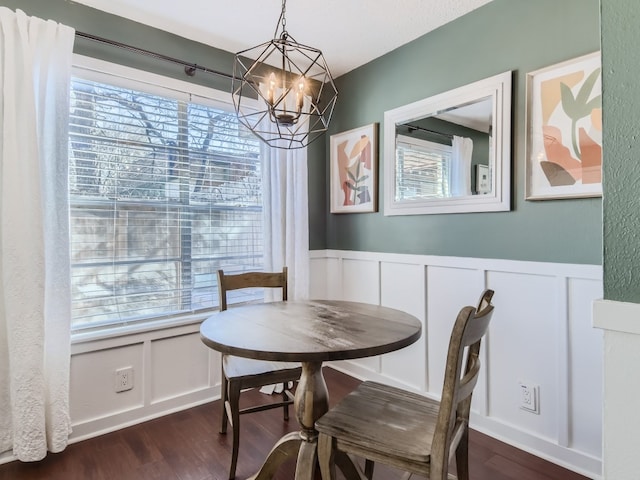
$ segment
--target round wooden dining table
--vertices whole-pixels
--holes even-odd
[[[410,314],[386,307],[346,301],[314,300],[301,302],[272,302],[239,306],[212,315],[201,324],[200,332],[203,343],[221,353],[262,360],[301,362],[302,372],[295,394],[294,406],[301,431],[287,434],[276,443],[258,473],[249,478],[256,480],[271,479],[286,458],[297,455],[295,480],[313,480],[317,464],[317,433],[314,423],[329,410],[329,396],[322,372],[322,363],[326,361],[354,359],[379,355],[406,347],[420,338],[422,328],[419,320]],[[348,467],[349,458],[336,458],[343,470]]]

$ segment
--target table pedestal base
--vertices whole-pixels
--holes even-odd
[[[299,432],[291,432],[283,437],[277,442],[269,453],[264,463],[259,472],[249,478],[248,480],[270,480],[275,474],[283,462],[289,458],[298,454],[303,442]]]
[[[322,362],[303,362],[300,380],[296,390],[294,403],[296,412],[296,416],[301,427],[300,432],[292,432],[282,437],[271,450],[260,470],[247,480],[271,480],[284,461],[293,456],[297,456],[295,480],[314,480],[316,472],[319,471],[317,453],[317,442],[318,434],[315,428],[315,422],[329,410],[328,392],[322,372]],[[350,474],[346,478],[357,478],[357,469],[346,454],[336,452],[336,463],[345,474]]]
[[[247,479],[250,480],[271,480],[278,470],[283,462],[292,457],[297,455],[297,459],[295,475],[295,480],[314,480],[316,472],[319,472],[317,457],[317,441],[310,442],[302,439],[299,432],[291,432],[281,438],[271,450],[259,472]],[[365,478],[362,473],[356,466],[349,456],[343,452],[339,451],[335,453],[335,462],[338,467],[348,479],[356,479]]]

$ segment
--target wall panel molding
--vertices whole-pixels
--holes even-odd
[[[70,444],[218,399],[220,395],[220,355],[202,344],[199,338],[199,323],[182,326],[74,343],[71,352],[71,385],[70,398],[72,429]],[[116,394],[113,389],[113,374],[117,368],[134,367],[134,389]]]
[[[602,351],[602,333],[592,326],[591,305],[602,296],[602,267],[598,265],[569,264],[353,251],[323,250],[311,252],[312,298],[362,299],[370,285],[379,284],[380,303],[415,314],[423,323],[424,334],[417,344],[394,353],[393,367],[377,362],[354,361],[340,362],[335,367],[356,377],[393,384],[433,398],[439,398],[450,327],[460,307],[475,304],[482,290],[490,287],[496,291],[494,302],[496,309],[490,329],[481,352],[485,367],[474,393],[472,427],[553,462],[592,478],[601,478],[602,460],[602,392],[601,359],[592,353]],[[540,414],[530,413],[519,408],[519,380],[525,380],[540,386]],[[345,278],[354,279],[349,266],[354,264],[363,272],[381,272],[379,279],[367,278],[365,282],[337,290],[335,285],[344,285]],[[417,269],[423,273],[424,282],[419,282],[410,274]],[[392,272],[396,278],[384,278],[384,272]],[[586,373],[578,369],[582,365],[591,370]]]

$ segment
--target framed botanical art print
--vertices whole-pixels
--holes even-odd
[[[526,180],[526,200],[537,200],[602,196],[602,123],[601,60],[599,51],[532,72],[527,75]]]
[[[331,213],[352,213],[373,212],[377,211],[377,191],[378,123],[368,125],[330,136],[330,193]]]

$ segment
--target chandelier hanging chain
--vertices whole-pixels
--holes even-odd
[[[278,31],[281,24],[282,30],[281,37],[285,39],[288,35],[288,32],[286,30],[286,0],[282,1],[281,13],[280,17],[276,25],[276,28],[274,32],[273,38],[278,38]]]
[[[286,0],[282,0],[282,5],[280,21],[282,26],[282,30],[281,37],[285,43],[288,35],[286,28]],[[285,62],[286,58],[285,49],[285,44],[282,44],[282,71],[285,72]],[[273,38],[277,38],[277,28],[276,33]]]

